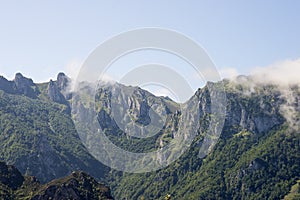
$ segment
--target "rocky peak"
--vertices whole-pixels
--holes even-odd
[[[57,76],[57,86],[61,91],[65,91],[68,87],[70,82],[70,78],[66,76],[63,72],[60,72]]]
[[[25,77],[20,73],[19,72],[15,74],[15,79],[20,79]]]
[[[36,98],[39,92],[37,87],[31,79],[24,77],[21,73],[17,73],[15,76],[14,81],[13,79],[14,86],[13,86],[16,91],[17,94],[22,94],[29,97]]]
[[[21,88],[25,86],[35,86],[35,85],[32,80],[32,79],[27,78],[25,77],[20,73],[16,73],[14,80],[15,84],[16,84],[17,88]]]
[[[58,83],[51,80],[50,81],[48,85],[48,95],[50,99],[51,100],[55,102],[65,104],[66,102],[66,100],[62,93],[61,93],[59,88],[57,84]]]

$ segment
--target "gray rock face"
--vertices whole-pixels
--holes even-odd
[[[24,94],[24,95],[32,98],[36,98],[38,93],[38,89],[31,79],[24,77],[21,73],[17,73],[13,82],[14,82],[14,86],[13,86],[16,91],[17,94]]]
[[[68,78],[65,74],[61,72],[61,74],[60,72],[57,76],[57,86],[59,90],[63,92],[66,91],[67,93],[66,89],[67,91],[70,84],[70,80],[71,82],[70,78]]]
[[[66,100],[62,93],[61,93],[59,88],[56,82],[55,82],[51,80],[50,79],[50,83],[49,81],[47,92],[48,90],[48,95],[50,99],[51,100],[58,103],[65,104],[66,104],[67,101]]]
[[[40,93],[38,86],[32,81],[34,80],[24,77],[21,73],[17,73],[13,81],[8,80],[2,76],[0,76],[0,90],[2,90],[10,94],[14,94],[23,95],[27,96],[31,98],[37,98]],[[47,90],[47,94],[50,100],[51,100],[55,102],[68,105],[67,100],[69,100],[72,98],[72,94],[71,94],[69,89],[71,81],[64,73],[59,73],[57,77],[57,81],[54,81],[50,80]]]
[[[32,79],[27,78],[22,75],[21,73],[17,73],[13,81],[9,81],[5,78],[2,76],[0,76],[0,90],[2,90],[10,94],[14,94],[23,95],[33,98],[37,98],[37,96],[39,93],[38,87],[33,83]]]
[[[136,87],[129,87],[116,83],[112,85],[110,84],[104,84],[99,86],[96,96],[96,100],[99,106],[98,108],[99,114],[98,116],[100,124],[103,128],[111,125],[111,128],[119,127],[123,131],[130,135],[131,133],[136,134],[140,137],[146,137],[146,134],[152,134],[147,130],[150,129],[155,132],[156,128],[163,128],[164,121],[166,121],[167,116],[171,114],[178,109],[176,104],[170,100],[166,99],[162,97],[157,97],[150,93],[140,88]]]
[[[156,111],[161,116],[164,111],[167,116],[166,127],[172,130],[173,137],[182,133],[176,132],[179,119],[184,117],[180,111],[180,105],[186,108],[191,116],[185,120],[188,123],[193,124],[198,127],[185,126],[185,133],[197,130],[199,133],[204,132],[209,128],[209,122],[212,116],[212,98],[216,98],[214,92],[210,93],[209,87],[214,87],[215,83],[210,83],[205,88],[199,89],[189,101],[182,105],[153,95],[139,88],[126,87],[119,84],[101,86],[95,95],[99,102],[101,112],[99,113],[100,120],[106,127],[110,124],[114,124],[112,118],[122,122],[127,122],[129,118],[135,120],[135,123],[139,123],[143,125],[148,125],[151,121],[149,111],[152,105],[156,103]],[[247,130],[253,133],[261,134],[284,122],[284,118],[280,113],[280,106],[282,102],[277,91],[265,89],[251,95],[251,96],[226,89],[224,94],[227,100],[226,107],[225,125],[224,128],[231,129],[236,133],[242,130]],[[118,104],[123,106],[118,109],[119,115],[114,117],[112,111]],[[129,96],[128,90],[132,90]],[[186,134],[185,138],[189,137]],[[106,114],[103,113],[105,110]]]
[[[279,114],[280,105],[279,103],[280,101],[278,97],[270,96],[269,97],[261,94],[256,94],[251,97],[244,97],[237,94],[227,93],[228,100],[227,111],[226,123],[225,123],[227,127],[238,127],[241,129],[245,129],[251,132],[260,134],[269,130],[273,127],[280,124],[284,121],[282,116]],[[276,101],[273,101],[272,98],[277,98]]]
[[[0,89],[8,93],[11,93],[13,90],[13,84],[12,82],[7,80],[5,77],[1,76],[0,77]]]
[[[57,80],[55,81],[50,80],[48,87],[48,93],[49,99],[55,102],[63,104],[68,105],[67,99],[68,100],[72,99],[72,95],[70,91],[70,87],[71,79],[61,72],[57,76]]]

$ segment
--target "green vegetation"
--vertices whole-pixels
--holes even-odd
[[[300,200],[300,180],[298,180],[296,184],[292,186],[291,190],[290,190],[289,194],[284,197],[284,200]]]
[[[55,103],[48,100],[34,99],[24,96],[7,94],[0,90],[0,144],[2,147],[0,150],[0,160],[16,165],[22,173],[37,176],[42,183],[59,177],[65,176],[73,170],[82,170],[90,172],[94,176],[98,178],[102,177],[106,168],[89,154],[81,142],[77,134],[72,120],[68,112],[68,106]]]
[[[281,199],[284,195],[288,193],[290,187],[296,179],[299,179],[300,169],[300,144],[299,146],[300,137],[298,133],[290,133],[285,125],[279,129],[272,131],[258,139],[255,136],[238,138],[234,137],[227,139],[222,138],[212,153],[203,160],[197,158],[197,144],[193,145],[189,152],[185,153],[179,160],[165,169],[153,173],[141,174],[125,174],[118,179],[115,184],[111,182],[116,198],[121,197],[131,197],[137,200],[141,195],[148,199],[161,199],[166,192],[172,194],[173,199]]]

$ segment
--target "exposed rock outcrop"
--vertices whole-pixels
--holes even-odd
[[[13,86],[12,82],[7,80],[5,77],[1,76],[0,77],[0,89],[8,93],[11,93],[13,91],[13,87],[11,86]]]
[[[60,91],[64,91],[68,89],[70,82],[71,81],[70,78],[67,77],[64,73],[60,72],[57,76],[57,84],[58,88]]]
[[[67,102],[64,96],[63,95],[60,91],[59,87],[58,87],[57,83],[51,80],[50,81],[48,85],[48,90],[47,88],[49,99],[55,102],[63,104],[66,104]]]
[[[69,107],[67,100],[69,100],[72,98],[72,94],[70,91],[70,89],[71,79],[61,72],[57,76],[57,80],[55,81],[50,80],[47,91],[48,92],[48,96],[50,100],[58,103],[67,105]]]
[[[15,167],[10,165],[6,165],[4,162],[0,162],[0,199],[10,200],[11,199],[19,199],[42,200],[46,200],[50,199],[55,200],[69,199],[80,200],[113,200],[110,190],[107,186],[97,182],[94,178],[83,172],[79,171],[74,172],[70,175],[63,178],[54,180],[42,186],[39,181],[35,177],[27,176],[22,176],[20,172]]]
[[[13,81],[9,81],[5,78],[2,76],[0,76],[0,90],[2,90],[10,94],[14,94],[23,95],[27,96],[31,98],[37,98],[38,94],[40,93],[38,88],[35,83],[31,79],[24,77],[21,73],[17,73]]]
[[[63,199],[86,200],[91,200],[95,199],[100,200],[113,200],[112,195],[111,197],[110,189],[102,184],[98,183],[95,179],[91,177],[87,174],[83,172],[74,172],[70,175],[64,178],[59,179],[52,181],[41,188],[37,195],[35,195],[31,200],[46,200],[50,199],[54,200]]]
[[[24,94],[24,95],[32,98],[36,98],[39,92],[37,87],[31,79],[25,77],[20,73],[18,73],[15,75],[14,84],[13,86],[17,94]]]

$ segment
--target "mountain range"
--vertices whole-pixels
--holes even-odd
[[[34,183],[25,181],[34,176],[41,181],[36,188],[45,188],[49,181],[58,180],[69,181],[73,175],[92,181],[93,188],[102,187],[97,185],[96,180],[109,185],[115,199],[163,199],[168,194],[174,199],[297,199],[297,182],[300,178],[300,135],[299,112],[300,90],[298,85],[283,87],[277,84],[259,83],[251,76],[240,76],[233,80],[224,80],[216,83],[208,82],[206,86],[197,90],[193,96],[185,103],[177,103],[167,97],[158,97],[138,87],[127,86],[117,83],[103,83],[99,85],[92,100],[96,103],[95,116],[108,138],[116,145],[125,150],[136,153],[149,152],[164,148],[177,138],[184,138],[188,144],[181,156],[173,162],[169,161],[178,154],[167,155],[161,154],[157,162],[167,162],[166,167],[153,172],[137,173],[123,172],[109,168],[99,161],[87,144],[95,144],[96,138],[83,139],[80,132],[89,131],[87,126],[78,127],[74,116],[82,120],[87,119],[91,116],[90,106],[82,104],[78,101],[76,91],[71,90],[72,81],[64,73],[58,73],[57,80],[44,83],[35,83],[18,72],[12,82],[0,76],[0,156],[0,160],[18,168],[20,172],[16,173],[21,181],[13,186],[1,186],[1,194],[15,195],[21,188]],[[129,134],[134,127],[131,120],[143,127],[150,124],[155,118],[158,122],[165,121],[160,130],[152,137],[138,138]],[[221,89],[226,101],[214,108],[215,90]],[[124,108],[118,116],[114,115],[113,105],[120,105]],[[166,119],[161,119],[151,116],[151,108]],[[220,130],[220,135],[213,135],[211,129]],[[220,119],[214,110],[224,112]],[[201,147],[205,146],[209,140],[206,151],[201,151]],[[32,194],[26,193],[28,199],[34,199]],[[83,83],[82,88],[88,89],[89,86]],[[217,123],[223,118],[224,123]],[[192,126],[181,121],[196,125]],[[140,132],[142,137],[144,132]]]

